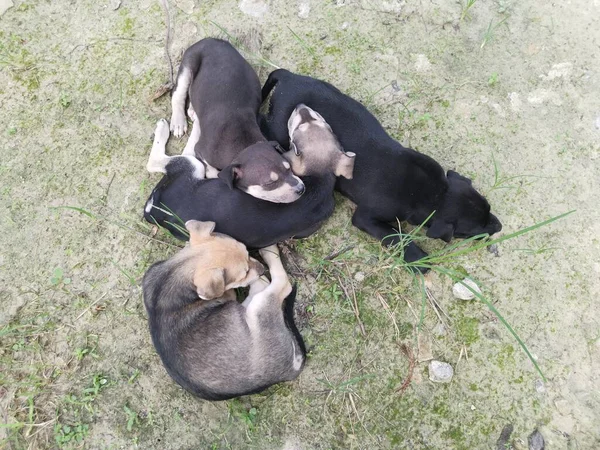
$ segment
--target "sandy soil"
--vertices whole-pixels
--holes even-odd
[[[278,448],[297,449],[360,448],[473,449],[494,448],[505,424],[515,426],[507,448],[528,448],[527,437],[538,428],[550,449],[600,449],[600,310],[596,296],[600,289],[599,162],[600,138],[600,2],[581,0],[566,2],[478,0],[467,11],[461,2],[382,0],[215,1],[179,0],[169,2],[173,38],[170,53],[177,62],[184,48],[202,37],[228,34],[249,43],[248,56],[264,80],[274,65],[326,79],[367,105],[395,137],[471,178],[490,201],[507,234],[569,210],[577,212],[556,223],[499,245],[498,256],[483,250],[452,263],[484,284],[484,292],[523,338],[546,376],[545,383],[512,337],[483,304],[453,300],[450,281],[432,275],[429,284],[446,315],[444,328],[428,303],[420,324],[421,297],[407,273],[389,267],[390,256],[350,224],[351,204],[340,197],[335,215],[321,232],[297,245],[288,265],[301,287],[301,323],[312,354],[300,379],[241,400],[209,404],[190,397],[169,379],[150,343],[139,280],[150,264],[175,252],[179,244],[160,232],[152,240],[150,228],[140,221],[143,204],[158,177],[144,171],[155,121],[171,115],[168,97],[151,99],[170,78],[165,56],[165,14],[158,1],[28,1],[0,2],[0,215],[0,418],[0,440],[6,448]],[[448,385],[428,381],[428,357],[452,363],[456,375]],[[411,365],[399,346],[404,342],[416,357],[412,383],[404,392],[399,391]],[[348,244],[355,247],[329,264],[322,259]],[[171,151],[181,151],[184,141],[173,141]]]

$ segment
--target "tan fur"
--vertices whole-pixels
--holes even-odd
[[[256,260],[250,257],[245,246],[232,238],[218,233],[213,233],[215,222],[203,222],[192,220],[185,223],[190,235],[190,246],[189,251],[195,253],[193,275],[193,282],[196,287],[199,297],[205,300],[211,300],[223,297],[226,291],[239,287],[246,286],[257,279],[263,272],[263,266]]]
[[[354,161],[356,155],[350,152],[345,153],[331,128],[325,121],[321,115],[305,105],[301,104],[295,108],[288,121],[288,130],[290,138],[290,150],[283,155],[291,164],[292,171],[299,176],[314,175],[330,173],[350,179],[353,177]],[[307,110],[311,119],[305,122]]]

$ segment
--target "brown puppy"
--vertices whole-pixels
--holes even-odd
[[[244,245],[225,235],[213,233],[214,223],[191,220],[185,224],[190,234],[190,244],[170,259],[153,265],[143,277],[144,302],[148,313],[152,340],[169,374],[185,389],[204,399],[221,400],[260,391],[276,383],[297,378],[306,360],[304,343],[293,321],[293,304],[295,295],[281,262],[276,245],[260,251],[269,268],[272,280],[270,284],[262,275],[264,268],[258,261],[250,257]],[[251,285],[249,295],[241,305],[236,301],[234,288]]]

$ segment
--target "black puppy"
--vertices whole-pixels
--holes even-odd
[[[193,120],[193,126],[186,149],[193,150],[196,156],[206,164],[206,174],[208,178],[219,177],[231,187],[235,187],[261,199],[278,203],[286,203],[296,201],[305,191],[302,181],[283,165],[284,159],[263,136],[257,122],[258,111],[261,103],[260,81],[255,71],[230,43],[217,39],[208,38],[195,43],[184,52],[172,97],[172,110],[171,129],[176,137],[181,137],[188,128],[184,109],[189,90],[191,107],[188,111]]]
[[[294,203],[277,204],[257,199],[236,189],[230,189],[217,179],[204,179],[204,165],[191,155],[165,156],[165,145],[169,136],[169,129],[166,120],[158,121],[155,133],[155,138],[148,165],[157,168],[161,166],[166,174],[153,191],[146,204],[144,216],[147,221],[158,224],[168,229],[178,238],[185,239],[185,234],[181,232],[182,223],[190,220],[211,221],[216,223],[216,231],[230,236],[251,248],[262,248],[292,237],[305,237],[315,232],[334,210],[334,188],[336,175],[351,177],[354,155],[343,152],[337,140],[324,120],[305,106],[301,105],[291,113],[291,127],[290,132],[297,152],[291,151],[286,154],[286,164],[303,176],[307,192]]]
[[[427,236],[448,242],[454,237],[469,237],[485,233],[492,234],[501,230],[501,223],[490,211],[490,204],[473,187],[470,180],[451,170],[445,174],[441,166],[432,158],[403,146],[389,136],[375,117],[361,104],[328,83],[281,69],[271,73],[262,90],[263,102],[272,93],[268,115],[260,121],[263,132],[269,139],[277,140],[284,147],[288,148],[287,125],[286,119],[297,104],[303,103],[321,114],[331,127],[345,150],[357,154],[353,179],[339,179],[335,188],[358,205],[352,219],[355,226],[389,245],[399,243],[398,230],[394,227],[398,220],[420,225],[435,211],[434,215],[428,222]],[[405,250],[405,259],[411,263],[427,255],[412,242]]]

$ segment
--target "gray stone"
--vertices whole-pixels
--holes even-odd
[[[447,363],[435,360],[434,360],[429,363],[429,379],[434,382],[439,383],[449,383],[452,379],[454,371],[451,365]]]
[[[528,438],[529,450],[544,450],[545,448],[545,442],[543,437],[541,433],[537,430],[535,430]]]
[[[240,0],[239,7],[242,12],[253,17],[259,18],[263,16],[268,10],[268,4],[261,0]]]
[[[464,278],[461,282],[456,283],[453,287],[452,291],[455,298],[463,300],[471,300],[475,298],[475,294],[469,289],[465,285],[465,284],[478,293],[481,294],[481,291],[477,284],[472,280],[468,278]]]

